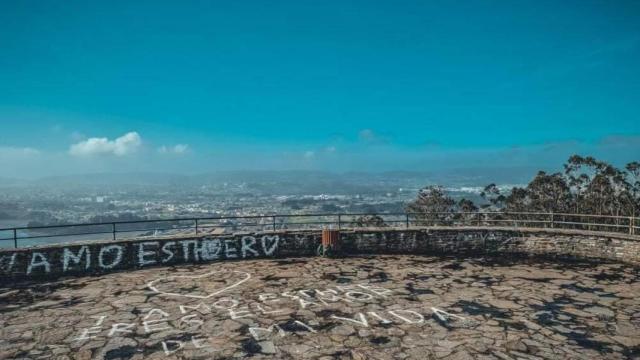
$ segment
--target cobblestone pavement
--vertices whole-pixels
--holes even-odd
[[[227,262],[150,269],[0,289],[0,358],[115,359],[193,358],[214,359],[245,357],[291,359],[305,358],[336,359],[609,359],[640,358],[640,287],[638,270],[619,264],[565,263],[471,259],[462,260],[417,256],[379,256],[341,259],[305,258]]]

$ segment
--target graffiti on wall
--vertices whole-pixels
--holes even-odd
[[[0,274],[16,276],[39,276],[51,274],[105,272],[112,270],[127,268],[140,268],[157,265],[239,259],[255,257],[269,257],[274,256],[279,246],[280,239],[279,235],[266,235],[258,237],[248,235],[240,237],[224,238],[205,238],[199,239],[142,241],[105,244],[93,244],[69,246],[62,246],[40,250],[36,248],[28,251],[7,252],[0,254]]]

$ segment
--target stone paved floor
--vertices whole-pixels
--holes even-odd
[[[477,259],[460,260],[415,256],[381,256],[377,257],[340,259],[304,258],[231,262],[159,268],[44,284],[0,289],[0,358],[114,359],[191,358],[215,359],[244,357],[289,359],[308,358],[333,359],[607,359],[640,358],[640,287],[638,270],[619,264],[562,263],[519,261],[508,263]]]

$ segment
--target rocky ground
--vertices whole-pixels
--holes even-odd
[[[473,259],[462,260],[417,256],[378,256],[340,259],[306,258],[228,262],[158,268],[32,285],[26,284],[0,288],[0,359],[97,359],[188,358],[217,359],[240,357],[298,359],[607,359],[640,358],[640,271],[620,264],[567,263]]]

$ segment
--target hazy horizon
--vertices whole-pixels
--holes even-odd
[[[205,183],[212,180],[219,181],[258,181],[263,177],[264,181],[286,179],[298,180],[302,182],[309,179],[304,176],[316,175],[330,179],[340,179],[364,177],[372,177],[389,180],[399,180],[405,178],[424,179],[426,183],[433,180],[446,185],[446,179],[456,179],[455,183],[459,183],[461,178],[465,184],[486,185],[487,181],[492,182],[521,184],[530,180],[539,171],[555,172],[561,169],[526,167],[500,167],[482,168],[456,168],[431,171],[393,170],[375,171],[346,171],[324,170],[288,169],[278,170],[228,170],[186,173],[185,172],[149,171],[123,171],[74,173],[33,177],[0,177],[0,185],[13,184],[45,184],[51,180],[70,181],[78,183],[93,182],[107,182],[115,180],[119,183],[142,183],[150,181],[159,182],[164,182],[181,179],[188,179]]]

